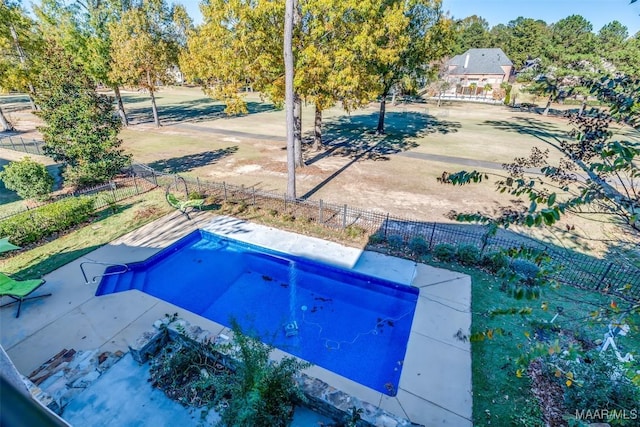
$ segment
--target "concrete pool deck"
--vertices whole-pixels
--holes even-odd
[[[469,335],[470,324],[471,280],[466,275],[319,239],[283,231],[232,218],[202,213],[194,214],[190,221],[176,212],[128,234],[45,276],[47,283],[40,289],[42,293],[53,293],[51,297],[24,303],[20,318],[15,318],[15,307],[0,310],[0,343],[21,373],[28,375],[62,349],[112,351],[124,351],[157,320],[168,314],[177,313],[188,322],[216,334],[229,332],[225,327],[141,292],[131,291],[98,297],[94,296],[97,284],[85,284],[80,267],[81,262],[124,263],[143,260],[197,228],[284,252],[307,257],[375,276],[418,287],[420,292],[397,395],[390,397],[316,366],[305,372],[347,393],[415,423],[431,426],[436,425],[472,426],[471,355],[469,342],[461,337]],[[98,264],[85,264],[90,278],[100,274],[106,266]]]

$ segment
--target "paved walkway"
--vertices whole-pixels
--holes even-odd
[[[0,342],[21,373],[27,375],[62,349],[114,351],[124,351],[158,319],[175,312],[189,322],[213,333],[229,333],[223,326],[138,291],[131,291],[98,297],[94,296],[96,284],[84,284],[79,263],[86,261],[121,263],[143,260],[195,229],[201,228],[236,239],[303,256],[418,287],[420,292],[397,396],[389,397],[317,366],[309,369],[308,374],[319,378],[337,388],[395,414],[427,426],[440,425],[472,426],[471,355],[469,342],[456,338],[460,333],[468,335],[471,321],[470,306],[470,278],[463,274],[440,269],[406,260],[344,246],[335,243],[261,226],[232,218],[199,213],[189,221],[177,212],[135,231],[49,274],[43,291],[54,293],[51,297],[25,303],[20,319],[14,319],[14,309],[0,310]],[[103,271],[104,265],[88,265],[91,278]]]

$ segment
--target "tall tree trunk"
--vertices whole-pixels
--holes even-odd
[[[547,103],[544,110],[542,114],[543,116],[547,116],[549,112],[552,101],[553,96],[551,95],[548,99]]]
[[[129,125],[128,118],[125,111],[121,94],[119,88],[119,87],[116,83],[113,87],[114,92],[117,103],[117,107],[118,113],[120,116],[123,126],[127,127]]]
[[[587,104],[588,95],[584,95],[583,97],[583,101],[579,110],[578,115],[580,117],[582,116],[586,108]]]
[[[387,93],[385,92],[382,96],[380,103],[379,118],[376,130],[377,135],[378,134],[383,134],[385,133],[384,128],[384,123],[386,108],[386,101]]]
[[[9,27],[11,35],[15,45],[16,51],[18,55],[21,64],[26,70],[26,55],[20,44],[17,33],[13,24],[10,24]],[[35,89],[33,85],[29,80],[28,85],[29,92],[28,96],[30,101],[31,109],[35,111],[39,109],[34,101]]]
[[[151,81],[151,77],[149,72],[147,70],[147,79],[148,89],[151,97],[152,107],[153,116],[156,127],[161,127],[155,97],[153,86]]]
[[[287,181],[287,191],[286,193],[289,198],[296,198],[295,161],[294,143],[295,137],[294,108],[295,99],[294,88],[294,63],[292,41],[294,17],[295,0],[286,0],[285,5],[284,40],[283,45],[285,76],[285,101],[286,123],[287,159],[287,170],[288,174]]]
[[[303,158],[302,149],[302,109],[302,104],[301,100],[296,93],[294,96],[294,142],[295,164],[296,168],[305,166]]]
[[[313,149],[318,152],[322,146],[322,109],[316,103],[315,107],[314,128],[314,140]]]
[[[12,124],[8,121],[3,112],[1,106],[0,107],[0,126],[2,127],[2,131],[11,131],[15,130],[15,129]]]

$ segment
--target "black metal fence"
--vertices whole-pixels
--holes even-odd
[[[6,137],[0,137],[0,148],[9,149],[26,153],[31,154],[44,155],[42,148],[45,142],[41,140],[31,139],[26,139],[20,136],[10,136]]]
[[[392,236],[406,244],[416,237],[424,239],[432,250],[436,245],[445,243],[455,245],[467,244],[475,246],[483,253],[499,250],[529,248],[543,251],[550,257],[555,268],[553,279],[575,287],[609,293],[631,300],[640,300],[640,269],[627,262],[606,260],[551,246],[529,238],[506,234],[491,235],[486,227],[469,225],[418,221],[379,212],[354,208],[344,204],[333,204],[318,200],[306,200],[292,199],[283,194],[260,190],[256,188],[206,181],[196,178],[154,173],[150,168],[139,168],[146,174],[145,178],[151,182],[188,195],[194,192],[223,201],[260,208],[278,214],[336,229],[358,228],[363,232],[376,235],[385,240]]]
[[[289,198],[284,194],[260,190],[254,186],[250,187],[232,185],[225,182],[214,182],[158,172],[143,164],[134,164],[128,172],[129,177],[112,181],[106,184],[81,191],[73,195],[97,194],[96,209],[104,208],[111,204],[148,191],[159,186],[188,196],[193,192],[222,201],[247,206],[257,207],[268,212],[335,229],[348,229],[377,236],[382,240],[394,239],[408,244],[412,239],[419,237],[428,243],[429,251],[439,244],[474,245],[483,253],[514,248],[533,248],[544,251],[552,260],[556,268],[553,278],[563,283],[576,287],[614,294],[627,299],[640,300],[640,269],[627,262],[601,259],[568,250],[558,249],[528,238],[504,234],[490,235],[485,227],[468,225],[418,221],[379,212],[354,208],[344,204],[334,204],[318,200],[303,200]],[[0,220],[17,213],[13,211]]]
[[[42,204],[46,204],[68,197],[73,197],[85,195],[95,195],[95,210],[101,210],[113,204],[129,198],[149,191],[157,187],[157,186],[135,175],[128,177],[123,177],[115,179],[105,184],[83,189],[74,193],[66,194],[46,201]],[[27,205],[23,204],[10,210],[4,210],[0,216],[0,221],[31,209]],[[35,205],[33,208],[39,207]]]

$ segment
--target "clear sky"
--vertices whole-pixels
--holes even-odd
[[[594,32],[598,32],[603,26],[612,21],[617,20],[627,27],[631,36],[640,30],[640,1],[630,5],[630,0],[493,0],[443,0],[444,9],[449,11],[454,18],[463,18],[474,14],[482,17],[488,21],[490,26],[501,24],[506,24],[520,16],[544,20],[548,25],[574,14],[580,15],[592,23]]]
[[[630,36],[640,31],[640,1],[630,6],[629,0],[443,0],[444,9],[449,11],[454,18],[462,18],[476,14],[486,19],[490,25],[505,24],[520,16],[537,19],[541,19],[550,24],[573,14],[581,15],[592,23],[595,32],[611,21],[618,20],[628,28]],[[174,0],[174,2],[183,4],[196,24],[200,23],[202,19],[198,7],[199,0]]]

